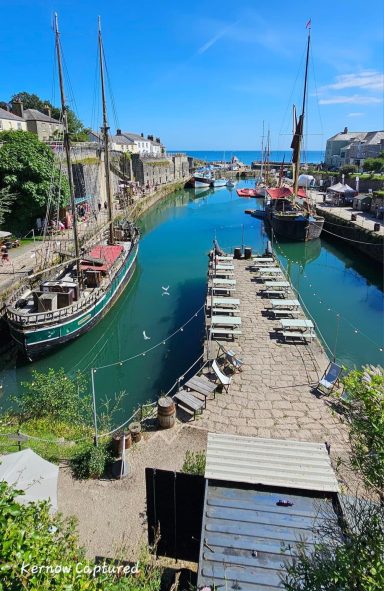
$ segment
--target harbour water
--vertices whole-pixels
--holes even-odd
[[[260,150],[250,151],[237,150],[217,151],[203,151],[180,150],[177,152],[182,152],[197,159],[209,162],[222,161],[230,162],[233,156],[235,156],[243,163],[249,165],[254,161],[261,161],[262,157],[262,154]],[[307,151],[303,150],[301,157],[302,163],[314,163],[316,164],[324,161],[324,151]],[[281,162],[290,163],[292,156],[292,150],[272,150],[270,153],[270,162]]]
[[[141,222],[142,236],[137,269],[131,283],[113,309],[92,331],[47,357],[31,364],[12,358],[7,360],[0,376],[6,406],[8,396],[18,388],[20,381],[30,379],[33,368],[40,371],[62,367],[71,375],[80,370],[90,377],[90,368],[99,368],[94,375],[97,401],[123,390],[128,394],[119,418],[124,420],[139,403],[155,399],[169,388],[201,354],[204,334],[204,305],[206,290],[207,255],[215,236],[223,248],[229,250],[242,245],[252,246],[254,252],[263,252],[268,240],[262,221],[244,214],[245,209],[255,207],[256,199],[239,199],[235,189],[198,190],[188,189],[176,192],[145,215]],[[347,246],[322,239],[306,244],[273,244],[278,256],[286,268],[325,341],[329,354],[348,367],[359,366],[366,363],[383,364],[383,343],[382,324],[383,296],[380,269]],[[237,187],[250,186],[250,182],[242,181]]]

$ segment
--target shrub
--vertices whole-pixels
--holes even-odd
[[[184,462],[182,468],[182,472],[191,474],[204,475],[205,471],[206,461],[206,456],[205,452],[193,452],[187,451],[185,457]]]
[[[86,448],[79,452],[71,461],[72,470],[75,477],[80,479],[95,478],[100,478],[104,473],[107,465],[111,458],[108,450],[107,445],[99,443],[97,447],[93,445]]]

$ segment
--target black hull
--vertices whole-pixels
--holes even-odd
[[[320,237],[324,223],[324,218],[318,217],[314,219],[310,220],[306,217],[301,215],[296,217],[280,215],[273,212],[268,212],[265,217],[266,221],[268,222],[276,236],[287,240],[304,242],[316,239]]]

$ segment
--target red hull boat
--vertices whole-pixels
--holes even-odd
[[[256,189],[243,188],[245,189],[238,189],[237,192],[238,196],[243,197],[247,197],[247,198],[251,197],[255,197],[259,194],[258,193]]]

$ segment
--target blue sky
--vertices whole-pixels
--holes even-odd
[[[235,150],[260,149],[263,119],[271,131],[271,146],[274,150],[289,148],[292,125],[292,102],[300,103],[306,39],[306,21],[312,19],[312,43],[306,149],[323,149],[327,138],[346,127],[354,131],[383,129],[383,9],[378,1],[365,5],[356,0],[311,2],[299,0],[292,3],[223,0],[161,1],[146,0],[142,2],[87,0],[2,0],[2,18],[0,24],[0,52],[2,64],[0,100],[8,100],[12,94],[21,91],[35,93],[57,104],[59,95],[54,79],[52,17],[54,10],[58,12],[63,49],[73,94],[68,91],[70,103],[87,126],[100,126],[95,80],[97,29],[97,16],[101,15],[105,49],[116,113],[110,107],[110,122],[113,132],[116,124],[124,130],[156,134],[170,149]]]

